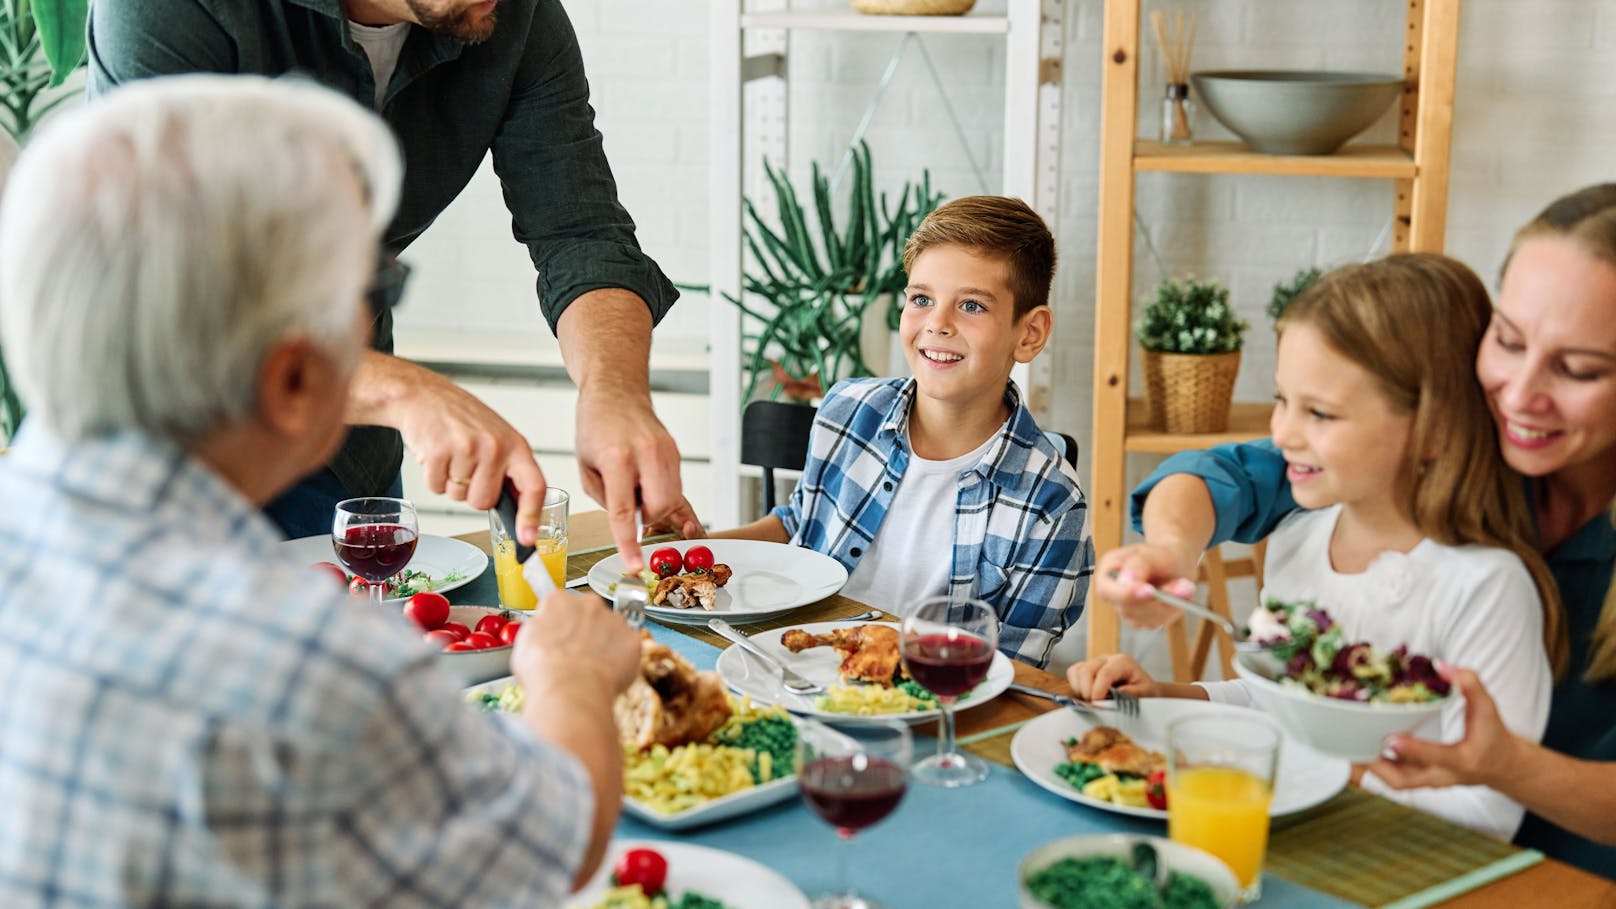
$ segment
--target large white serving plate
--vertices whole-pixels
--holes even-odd
[[[609,887],[612,870],[622,853],[635,848],[653,849],[666,859],[669,868],[664,890],[676,898],[689,890],[722,902],[729,909],[810,909],[810,903],[802,891],[778,873],[754,861],[730,852],[675,841],[614,839],[598,872],[583,889],[569,897],[564,905],[570,909],[585,909],[595,904]]]
[[[485,553],[470,543],[442,536],[423,534],[418,537],[417,546],[407,568],[425,572],[434,582],[433,591],[441,593],[462,587],[479,577],[487,568],[489,559]],[[287,540],[280,544],[290,557],[308,563],[325,562],[342,567],[335,555],[331,536],[327,534]],[[442,584],[437,580],[456,572],[464,576],[458,580]],[[382,602],[401,606],[408,598],[389,598]]]
[[[1067,761],[1063,741],[1080,736],[1096,725],[1110,725],[1122,730],[1143,747],[1167,753],[1167,726],[1186,716],[1217,716],[1238,717],[1263,716],[1260,712],[1238,706],[1183,699],[1154,698],[1142,700],[1139,718],[1108,717],[1102,722],[1064,708],[1049,712],[1027,723],[1016,733],[1011,744],[1012,758],[1020,771],[1039,786],[1063,798],[1110,812],[1166,820],[1166,810],[1121,805],[1088,797],[1054,772],[1054,767]],[[1286,733],[1283,738],[1270,816],[1289,815],[1323,803],[1344,788],[1351,772],[1348,761],[1319,753]]]
[[[624,812],[642,822],[664,830],[677,831],[715,823],[749,813],[794,797],[798,791],[798,777],[794,774],[706,802],[674,814],[663,813],[627,795],[622,800]],[[485,693],[497,695],[508,685],[515,683],[514,676],[506,676],[466,688],[467,695]]]
[[[867,717],[824,711],[815,706],[818,695],[799,695],[787,691],[781,686],[779,673],[738,646],[730,646],[720,654],[715,667],[730,690],[763,704],[776,704],[795,714],[848,723],[894,720],[916,722],[938,717],[940,710],[934,709]],[[842,684],[839,674],[840,656],[831,647],[815,647],[792,654],[780,641],[789,627],[757,632],[749,636],[753,643],[806,678],[828,689]],[[956,711],[963,711],[987,702],[1005,691],[1014,678],[1013,664],[1001,653],[996,652],[985,681],[954,703]],[[822,634],[839,627],[850,627],[847,622],[823,622],[791,626],[812,634]]]
[[[689,540],[643,547],[647,564],[653,551],[667,546],[683,551],[699,545],[710,547],[716,562],[729,565],[733,573],[729,582],[718,590],[713,611],[647,605],[646,615],[667,624],[705,624],[711,617],[721,617],[734,624],[765,621],[835,594],[846,582],[849,574],[836,559],[802,547],[760,541],[740,540]],[[610,601],[623,572],[622,556],[614,554],[593,565],[588,574],[590,588]]]

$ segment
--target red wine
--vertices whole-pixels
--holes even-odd
[[[371,582],[381,582],[397,574],[406,567],[413,555],[417,542],[417,532],[413,529],[394,524],[366,524],[347,527],[342,539],[332,539],[336,556],[349,571]]]
[[[906,771],[892,762],[860,756],[814,759],[801,771],[800,784],[805,801],[814,812],[844,833],[861,830],[881,820],[893,811],[905,793]]]
[[[902,654],[905,667],[911,677],[922,686],[940,697],[956,697],[970,690],[984,679],[992,663],[993,651],[982,638],[973,635],[940,633],[922,636],[908,641]]]

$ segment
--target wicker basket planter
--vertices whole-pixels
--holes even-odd
[[[961,15],[967,12],[974,6],[975,0],[850,0],[852,8],[861,13],[875,15]]]
[[[1219,354],[1179,354],[1148,351],[1143,351],[1142,368],[1145,381],[1145,399],[1151,427],[1171,433],[1212,433],[1227,431],[1234,387],[1240,360],[1240,350]]]

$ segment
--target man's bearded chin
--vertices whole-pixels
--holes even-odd
[[[426,7],[422,0],[407,0],[408,5],[421,26],[436,34],[442,35],[470,45],[480,44],[491,36],[496,26],[497,7],[481,18],[473,18],[473,9],[465,9],[448,13]]]

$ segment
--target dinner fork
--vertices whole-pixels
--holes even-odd
[[[735,629],[725,620],[716,617],[708,620],[708,627],[713,631],[762,661],[768,666],[780,670],[782,678],[782,686],[791,693],[806,695],[819,693],[825,690],[823,686],[802,676],[760,648],[745,635]]]
[[[637,578],[626,577],[619,580],[613,592],[613,611],[622,616],[633,629],[641,629],[645,621],[645,612],[650,593],[645,584]]]
[[[1135,718],[1140,714],[1139,699],[1135,696],[1121,691],[1114,687],[1109,692],[1112,703],[1109,705],[1082,701],[1063,695],[1016,683],[1011,683],[1009,689],[1050,700],[1057,704],[1084,716],[1101,720],[1103,714],[1112,713],[1128,718]]]

